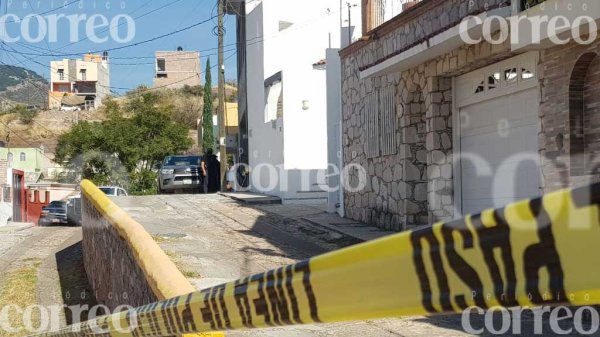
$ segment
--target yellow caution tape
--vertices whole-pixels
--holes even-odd
[[[44,336],[67,336],[75,329],[82,328],[87,332],[94,323],[107,329],[111,336],[167,336],[184,333],[232,329],[257,328],[274,326],[460,312],[471,306],[486,308],[494,307],[533,306],[555,304],[588,305],[600,304],[600,272],[596,266],[600,254],[600,183],[584,188],[560,191],[538,199],[518,202],[497,210],[488,210],[478,215],[380,239],[337,251],[284,267],[190,294],[70,327]],[[131,323],[132,331],[117,331],[117,327],[127,327]]]

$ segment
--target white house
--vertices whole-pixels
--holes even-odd
[[[360,35],[360,28],[351,31],[354,35],[348,33],[347,12],[356,11],[354,23],[360,23],[360,6],[349,6],[338,0],[303,1],[279,0],[247,1],[236,9],[228,11],[238,15],[238,39],[245,47],[240,53],[239,67],[242,71],[240,78],[246,77],[246,81],[240,80],[240,124],[243,129],[247,117],[247,132],[242,131],[241,145],[247,139],[251,190],[280,197],[285,202],[313,202],[326,203],[329,196],[333,197],[330,211],[335,211],[339,201],[339,192],[327,193],[328,175],[328,162],[338,166],[340,141],[341,67],[339,61],[338,49]]]

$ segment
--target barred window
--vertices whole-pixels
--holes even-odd
[[[391,86],[379,90],[367,96],[365,100],[365,110],[366,117],[365,121],[366,131],[366,151],[368,159],[380,156],[392,155],[397,153],[396,131],[397,125],[397,119],[395,99],[395,86]]]
[[[396,114],[395,97],[395,87],[391,86],[381,90],[379,93],[379,102],[381,118],[381,138],[380,142],[381,152],[383,156],[397,154],[396,133],[396,122],[397,118]]]
[[[365,123],[366,129],[366,153],[368,158],[371,158],[379,156],[380,149],[379,146],[379,98],[378,93],[372,93],[367,96],[365,102],[365,109],[366,119]]]

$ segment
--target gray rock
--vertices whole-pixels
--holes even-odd
[[[426,201],[427,199],[427,188],[428,184],[426,183],[420,183],[415,185],[415,190],[414,194],[415,200],[420,201]]]
[[[401,164],[395,164],[393,170],[393,179],[394,181],[398,181],[402,179],[402,175],[403,171]]]
[[[432,163],[440,165],[445,163],[446,161],[446,156],[443,151],[435,150],[431,152],[432,158]]]
[[[412,215],[417,214],[421,212],[421,207],[417,204],[410,200],[406,200],[405,203],[405,210],[406,214],[408,214]]]
[[[440,167],[437,165],[431,165],[427,167],[427,175],[428,179],[433,179],[440,178],[441,176]]]
[[[404,180],[407,181],[417,181],[421,179],[421,173],[418,167],[412,163],[407,161],[405,164],[404,173]]]
[[[393,180],[393,175],[391,167],[387,166],[383,173],[383,178],[384,182],[389,183]]]
[[[450,164],[446,164],[441,166],[441,176],[446,179],[451,179],[452,177],[452,165]]]

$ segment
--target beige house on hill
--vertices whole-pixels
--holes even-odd
[[[104,98],[110,94],[110,81],[109,60],[108,53],[104,53],[103,55],[91,54],[84,55],[83,59],[66,59],[51,62],[51,79],[49,97],[49,109],[58,109],[63,105],[71,105],[72,101],[82,102],[88,108],[96,108],[100,106]],[[68,102],[62,100],[68,97]]]
[[[186,85],[191,86],[197,86],[201,85],[201,77],[200,54],[196,51],[184,51],[180,48],[176,51],[156,51],[156,66],[154,80],[154,87],[167,87],[173,89],[181,88]]]

